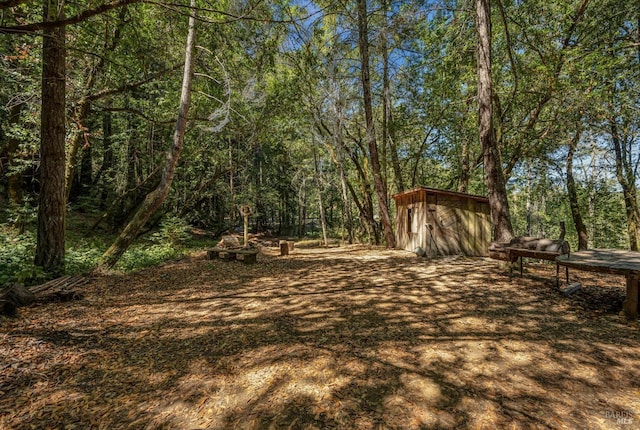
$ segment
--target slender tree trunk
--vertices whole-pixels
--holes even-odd
[[[478,120],[479,136],[483,155],[489,202],[494,231],[494,240],[507,241],[513,237],[513,231],[511,223],[505,182],[502,169],[500,153],[495,137],[493,125],[491,62],[491,33],[490,0],[476,0],[477,58],[478,90]]]
[[[108,197],[108,191],[112,181],[113,173],[113,161],[112,132],[112,113],[107,109],[102,113],[103,149],[103,161],[99,172],[97,176],[103,176],[104,178],[102,189],[100,195],[100,210],[106,210]]]
[[[356,191],[351,183],[347,181],[346,183],[347,187],[358,210],[360,216],[361,224],[367,237],[367,243],[370,244],[372,243],[372,236],[375,236],[375,226],[369,214],[368,210],[368,206],[373,207],[367,204],[371,202],[370,201],[370,197],[365,203],[360,202],[358,195]],[[365,194],[365,200],[367,197]]]
[[[231,202],[230,219],[230,228],[232,231],[235,227],[236,213],[237,209],[235,201],[234,173],[232,138],[229,138],[228,141],[229,168],[229,176],[230,198]]]
[[[191,87],[193,72],[193,52],[195,44],[195,12],[196,0],[190,0],[191,13],[189,20],[189,27],[185,51],[185,61],[178,117],[174,132],[172,148],[168,151],[165,165],[160,182],[157,188],[148,195],[132,219],[107,251],[102,256],[98,269],[107,269],[113,267],[136,237],[144,225],[155,211],[161,206],[169,193],[178,159],[183,145],[187,122],[187,118],[190,104]]]
[[[65,196],[65,83],[66,71],[65,26],[43,31],[41,132],[40,153],[40,188],[37,229],[37,244],[34,263],[46,272],[55,276],[64,274],[66,201]],[[47,22],[63,18],[64,0],[44,0],[44,17]]]
[[[313,144],[314,169],[315,173],[315,180],[317,188],[318,196],[319,211],[322,231],[323,235],[323,242],[325,247],[328,246],[327,231],[327,227],[325,211],[322,197],[322,193],[321,172],[315,144]]]
[[[91,185],[93,181],[92,175],[93,171],[92,154],[92,148],[90,143],[85,143],[82,149],[82,155],[80,165],[80,174],[78,175],[81,188],[81,193],[84,194]]]
[[[460,179],[458,187],[458,192],[464,193],[468,193],[470,166],[470,162],[469,145],[467,139],[463,138],[462,140],[461,161],[461,166]]]
[[[389,69],[389,56],[388,35],[390,30],[388,24],[388,4],[387,0],[382,0],[382,6],[384,17],[384,28],[381,41],[382,58],[383,62],[383,119],[382,130],[383,128],[382,141],[383,147],[388,148],[390,160],[394,175],[396,191],[400,192],[404,190],[404,186],[401,167],[398,160],[397,147],[392,130],[392,108]]]
[[[329,69],[332,101],[334,117],[332,138],[333,137],[336,150],[336,163],[338,167],[341,187],[341,194],[343,205],[343,225],[345,220],[348,238],[348,243],[352,244],[354,240],[353,222],[348,194],[344,164],[344,143],[342,125],[342,120],[343,116],[342,109],[342,100],[340,88],[335,75],[335,61],[331,61]]]
[[[66,188],[66,199],[69,200],[70,194],[77,163],[77,155],[80,148],[84,142],[87,130],[86,123],[91,107],[91,100],[87,97],[93,90],[98,77],[102,72],[106,63],[106,53],[115,50],[121,36],[125,21],[127,8],[124,7],[119,10],[119,21],[110,44],[105,42],[103,55],[98,57],[97,63],[91,68],[84,87],[85,94],[79,101],[74,114],[74,120],[79,128],[71,140],[67,163],[65,176]]]
[[[622,188],[626,211],[627,229],[631,251],[640,251],[640,208],[638,204],[636,181],[634,170],[629,160],[629,152],[622,141],[618,130],[618,126],[615,118],[610,118],[610,124],[611,134],[613,143],[616,162],[616,176]]]
[[[532,236],[533,226],[533,212],[531,194],[532,196],[532,185],[531,187],[532,179],[532,174],[531,163],[527,161],[526,166],[526,186],[525,190],[526,196],[526,201],[525,205],[526,213],[525,217],[526,219],[526,236]]]
[[[358,205],[362,221],[370,243],[372,237],[375,244],[378,245],[380,242],[379,231],[375,224],[374,215],[372,196],[373,192],[371,188],[371,182],[368,177],[366,172],[359,160],[358,155],[355,151],[352,151],[345,145],[344,149],[350,152],[348,154],[354,165],[360,179],[362,203]],[[353,188],[349,188],[355,203],[359,202],[358,196]]]
[[[369,68],[369,49],[366,0],[357,0],[359,40],[358,38],[361,67],[361,76],[363,91],[363,99],[367,136],[367,140],[371,161],[371,165],[376,193],[378,197],[379,211],[387,247],[391,248],[395,248],[395,239],[388,208],[387,192],[382,175],[379,157],[374,122],[372,104],[371,86]]]
[[[86,138],[88,129],[85,125],[90,109],[90,102],[84,97],[78,104],[74,115],[74,119],[78,127],[71,140],[69,152],[67,156],[67,161],[65,173],[65,200],[68,202],[77,198],[77,188],[74,184],[74,177],[76,180],[76,167],[79,150]],[[93,88],[93,80],[90,76],[87,87]],[[71,197],[72,191],[74,195]]]
[[[590,232],[589,237],[591,237],[592,244],[594,248],[597,248],[599,242],[596,235],[597,226],[596,211],[595,202],[596,204],[596,186],[598,171],[596,165],[596,157],[597,153],[595,140],[592,139],[591,146],[591,159],[590,164],[589,187],[589,194],[588,210],[590,222],[589,227]]]
[[[572,217],[578,236],[578,250],[584,250],[588,249],[588,237],[586,227],[584,223],[579,205],[575,180],[573,174],[573,159],[576,148],[581,136],[581,130],[577,130],[572,139],[570,139],[566,163],[567,190]]]
[[[4,149],[3,152],[8,159],[8,164],[11,171],[8,172],[8,194],[11,204],[16,208],[21,206],[23,202],[23,189],[22,185],[21,174],[12,169],[16,165],[15,157],[19,147],[20,141],[16,137],[12,136],[7,139],[7,144]],[[25,103],[20,102],[10,108],[8,122],[10,126],[16,125],[20,123],[20,116]]]
[[[348,239],[348,243],[352,244],[354,240],[353,221],[350,207],[350,203],[348,194],[347,183],[344,167],[343,152],[341,146],[338,146],[337,151],[338,152],[337,157],[341,187],[341,195],[343,202],[343,215],[346,220],[346,224]]]
[[[307,179],[303,178],[302,183],[300,189],[298,193],[298,202],[299,200],[298,208],[298,238],[302,238],[305,233],[306,217],[307,213],[306,208],[306,180]]]

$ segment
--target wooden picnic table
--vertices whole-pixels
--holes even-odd
[[[621,275],[626,276],[627,292],[625,301],[623,304],[623,308],[627,316],[634,318],[638,316],[638,287],[640,276],[640,252],[612,249],[595,249],[575,252],[568,255],[561,255],[556,258],[557,264],[563,266],[580,270]]]

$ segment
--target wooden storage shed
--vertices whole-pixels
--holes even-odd
[[[491,239],[490,210],[488,199],[484,197],[455,192],[424,187],[419,187],[392,196],[396,204],[396,236],[397,248],[412,251],[422,247],[428,257],[450,255],[487,256]]]

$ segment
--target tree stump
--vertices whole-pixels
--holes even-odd
[[[289,253],[289,246],[288,241],[280,241],[280,256],[287,256]]]

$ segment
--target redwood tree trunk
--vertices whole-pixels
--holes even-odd
[[[494,231],[494,241],[506,241],[514,237],[510,218],[509,208],[504,177],[502,169],[499,149],[495,137],[493,123],[491,61],[491,31],[490,0],[476,0],[477,58],[478,90],[478,121],[479,136],[483,155],[486,181]]]
[[[61,275],[64,271],[65,241],[65,213],[66,209],[65,186],[65,77],[66,71],[65,26],[43,30],[41,131],[40,154],[40,187],[37,228],[37,244],[34,264],[42,267],[44,271],[54,275]],[[44,18],[48,21],[61,19],[64,15],[64,0],[44,0]]]
[[[575,180],[573,174],[573,159],[575,150],[580,139],[581,133],[577,131],[570,143],[566,163],[567,189],[571,212],[574,223],[578,236],[578,250],[584,250],[588,249],[588,237],[585,224],[584,224],[579,205]]]
[[[372,100],[369,67],[369,50],[366,0],[357,0],[357,6],[358,12],[359,50],[361,66],[361,76],[363,91],[363,99],[365,116],[367,140],[370,156],[375,189],[378,197],[380,216],[387,247],[391,248],[395,248],[395,238],[392,227],[388,207],[388,202],[386,188],[382,175],[378,153],[372,106]]]
[[[111,246],[103,255],[99,264],[98,270],[108,269],[113,267],[139,233],[144,225],[155,211],[161,206],[169,193],[177,162],[183,145],[190,102],[191,85],[193,72],[193,49],[195,45],[195,0],[190,1],[191,14],[189,20],[189,27],[186,45],[185,62],[178,115],[171,148],[168,152],[165,165],[160,182],[156,189],[147,195],[144,201],[132,219]]]

